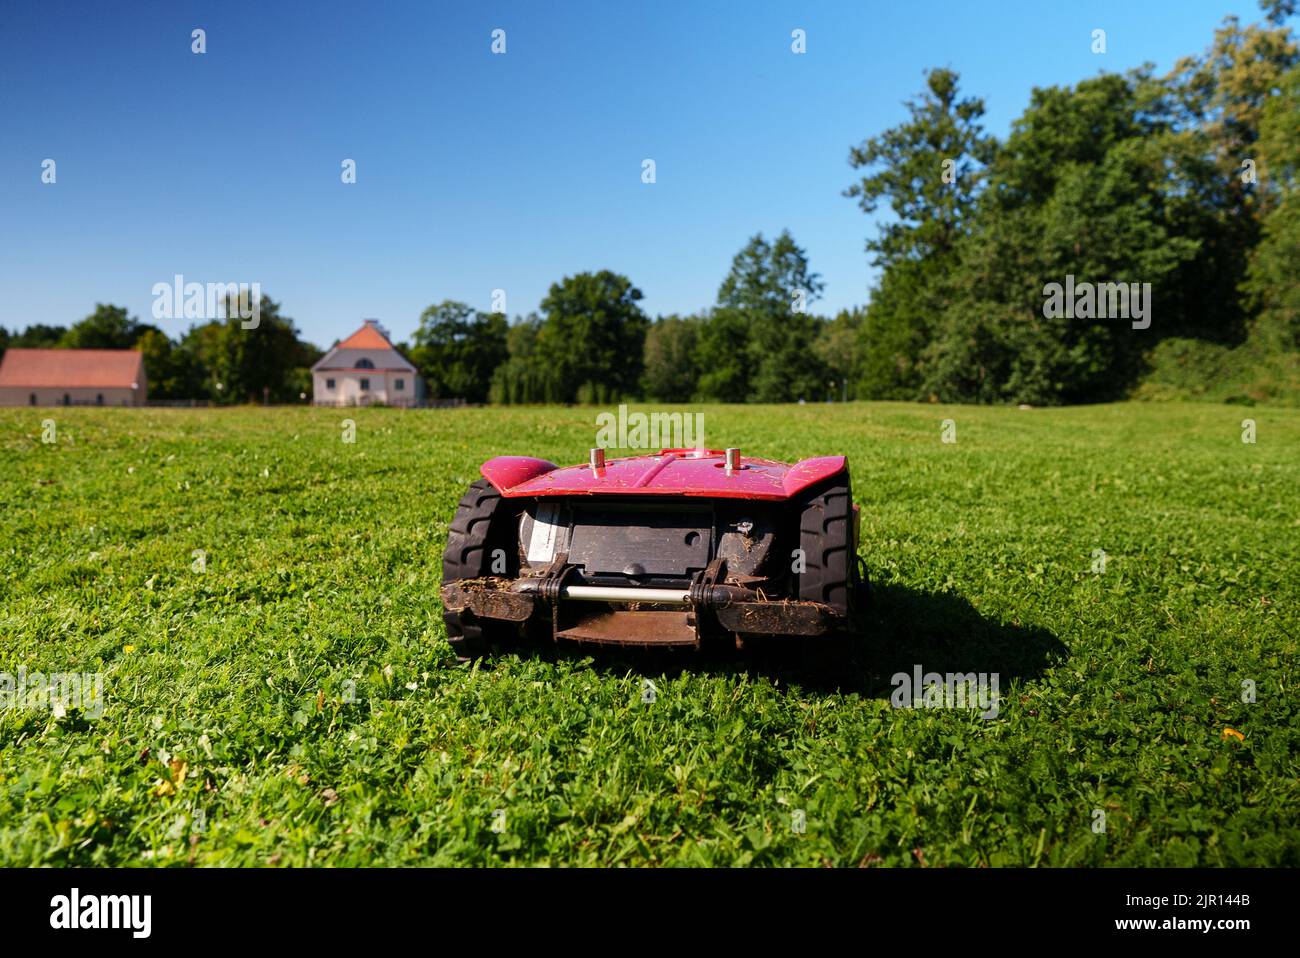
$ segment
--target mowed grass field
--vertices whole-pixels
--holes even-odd
[[[1294,865],[1300,862],[1300,410],[1188,404],[1141,404],[1030,410],[861,403],[780,407],[703,407],[706,443],[784,460],[838,452],[849,455],[875,600],[847,661],[786,651],[640,656],[545,648],[508,653],[474,667],[458,666],[445,640],[437,591],[448,520],[483,459],[504,452],[583,462],[596,434],[595,409],[328,410],[301,408],[205,410],[0,409],[0,672],[102,672],[103,716],[15,705],[0,711],[0,865],[965,865]],[[998,673],[1001,709],[993,721],[967,709],[894,709],[890,676],[913,670]],[[1242,443],[1242,419],[1256,420],[1257,442]],[[956,443],[941,443],[941,420],[955,420]],[[43,420],[54,419],[57,442],[42,442]],[[343,419],[356,420],[355,443],[343,442]]]

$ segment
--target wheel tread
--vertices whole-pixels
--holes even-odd
[[[479,479],[472,484],[460,501],[449,528],[448,540],[443,556],[442,583],[485,575],[489,570],[487,559],[490,545],[507,546],[506,536],[514,533],[509,512],[502,509],[503,498],[486,479]],[[460,613],[444,610],[443,616],[448,640],[458,657],[467,659],[487,655],[494,633],[503,632],[497,622],[483,623],[467,610]]]

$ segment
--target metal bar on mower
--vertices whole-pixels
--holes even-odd
[[[661,588],[635,588],[570,585],[563,585],[560,590],[560,598],[578,601],[603,602],[640,602],[689,606],[689,589]],[[533,591],[538,587],[531,581],[525,580],[516,586],[522,591]]]
[[[629,602],[644,602],[679,605],[689,605],[689,590],[662,588],[632,588],[581,586],[563,586],[561,593],[562,598],[580,601]]]

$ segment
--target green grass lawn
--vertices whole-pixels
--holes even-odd
[[[330,410],[298,408],[214,410],[0,409],[0,672],[102,672],[104,714],[22,707],[0,709],[0,865],[764,864],[837,865],[1237,865],[1300,864],[1300,612],[1300,409],[1182,404],[1134,404],[1042,410],[853,403],[794,407],[704,407],[706,443],[785,460],[839,452],[849,455],[875,602],[850,658],[831,670],[821,660],[790,653],[630,656],[541,649],[458,667],[444,638],[437,588],[448,520],[482,459],[504,452],[583,462],[596,433],[594,409]],[[891,708],[891,674],[924,670],[998,672],[1002,702],[996,720],[965,710]],[[1242,418],[1257,421],[1257,443],[1242,443]],[[955,419],[957,443],[940,442],[942,419]],[[342,442],[343,418],[356,419],[356,443]],[[42,443],[44,418],[55,420],[57,442]],[[1105,572],[1093,572],[1095,549],[1106,551]],[[645,678],[658,690],[653,703],[642,702]]]

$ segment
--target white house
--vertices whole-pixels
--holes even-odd
[[[379,404],[394,406],[409,406],[418,404],[423,397],[423,384],[415,367],[398,352],[377,320],[368,319],[361,328],[335,346],[312,367],[314,404],[348,406]]]

